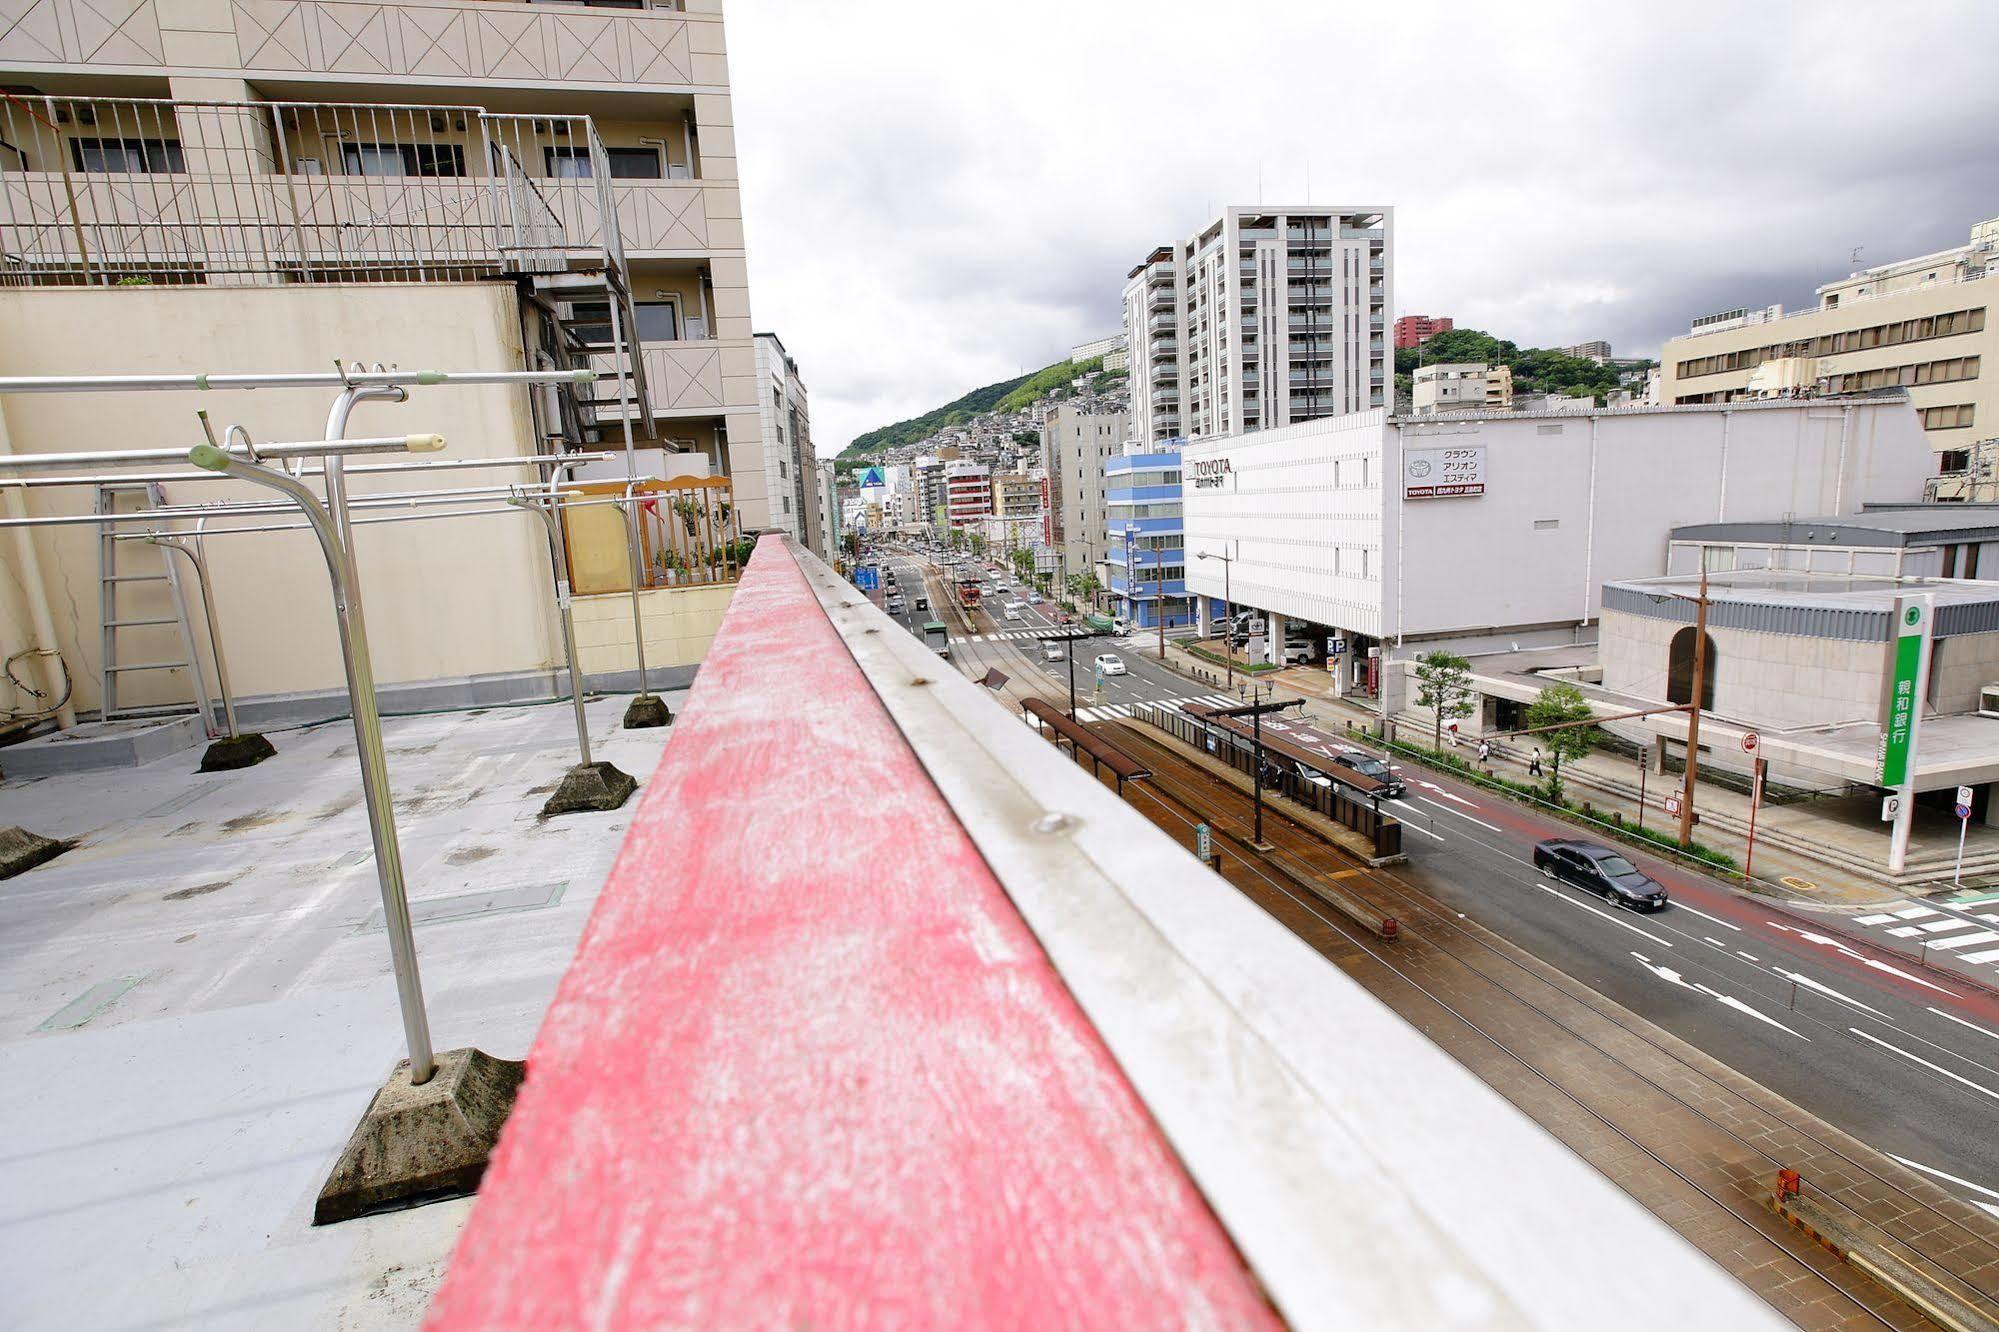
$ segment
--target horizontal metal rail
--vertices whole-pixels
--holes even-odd
[[[588,369],[513,371],[354,370],[346,371],[279,373],[65,376],[0,376],[0,394],[96,392],[241,390],[273,388],[413,387],[442,385],[595,383],[598,374]]]
[[[232,458],[246,461],[283,459],[296,457],[347,456],[390,453],[424,453],[440,451],[446,444],[443,436],[434,434],[411,435],[343,440],[317,440],[271,443],[254,447],[230,446],[222,451]],[[27,472],[39,467],[110,466],[138,463],[186,462],[190,451],[188,447],[108,451],[56,452],[0,455],[0,473]]]
[[[589,462],[606,461],[618,456],[607,451],[548,455],[462,459],[431,459],[357,465],[344,469],[349,477],[366,474],[439,472],[511,467],[574,466]],[[200,471],[183,472],[95,474],[43,477],[0,476],[0,488],[28,488],[186,482],[227,480],[223,474]],[[290,469],[293,476],[304,477],[323,475],[323,464]]]

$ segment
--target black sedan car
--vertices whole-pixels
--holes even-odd
[[[1348,752],[1333,756],[1330,761],[1335,766],[1372,779],[1383,784],[1382,795],[1392,799],[1406,796],[1406,785],[1397,773],[1382,759],[1361,752]]]
[[[1645,911],[1662,910],[1669,902],[1664,887],[1641,871],[1622,854],[1606,846],[1582,840],[1548,839],[1538,842],[1533,851],[1534,864],[1547,877],[1563,881],[1605,899],[1608,903]]]

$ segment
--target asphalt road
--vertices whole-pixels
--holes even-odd
[[[1404,822],[1408,865],[1380,872],[1387,880],[1421,891],[1686,1041],[1999,1217],[1999,1000],[1998,996],[1737,892],[1720,882],[1624,848],[1627,855],[1668,888],[1673,904],[1659,913],[1638,915],[1542,877],[1532,866],[1531,847],[1543,837],[1584,835],[1572,826],[1425,769],[1403,768],[1411,794],[1393,805]],[[1126,713],[1132,703],[1203,698],[1220,692],[1163,667],[1156,658],[1156,640],[1141,634],[1127,640],[1086,640],[1075,645],[1079,715],[1087,720]],[[931,617],[951,621],[954,665],[976,679],[994,666],[1017,679],[1034,680],[1049,699],[1067,701],[1067,664],[1043,662],[1029,631],[1056,629],[1053,608],[1044,605],[966,636],[953,614],[907,611],[899,618],[915,632]],[[1313,728],[1310,706],[1277,722],[1294,742],[1329,750],[1352,746],[1335,723]],[[1129,673],[1097,680],[1088,660],[1104,650],[1122,657]],[[906,595],[923,575],[909,557],[891,557]]]

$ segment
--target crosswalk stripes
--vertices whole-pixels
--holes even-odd
[[[1079,707],[1076,716],[1082,722],[1097,722],[1130,717],[1137,706],[1156,706],[1177,712],[1192,703],[1202,703],[1217,706],[1232,704],[1239,700],[1218,693],[1169,699],[1144,700],[1140,703],[1132,703]]]
[[[1945,913],[1931,906],[1904,901],[1869,914],[1854,916],[1853,924],[1879,929],[1883,934],[1921,947],[1926,953],[1950,955],[1960,962],[1975,964],[1999,963],[1999,927],[1999,912]]]

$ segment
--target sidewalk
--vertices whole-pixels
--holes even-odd
[[[1786,805],[1764,804],[1757,814],[1753,872],[1757,881],[1801,902],[1852,910],[1950,889],[1959,822],[1947,813],[1918,808],[1906,881],[1892,882],[1885,873],[1887,825],[1877,822],[1878,808],[1869,797],[1818,798]],[[1566,798],[1603,814],[1618,813],[1628,824],[1640,822],[1639,764],[1631,757],[1601,752],[1562,767]],[[1321,668],[1295,667],[1245,677],[1238,668],[1237,683],[1250,678],[1283,696],[1301,697],[1336,730],[1358,727],[1376,735],[1382,719],[1372,696],[1334,698],[1331,677]],[[1751,801],[1744,793],[1702,781],[1696,793],[1696,841],[1744,863]],[[1965,887],[1983,887],[1999,878],[1999,830],[1973,826],[1965,853]],[[1529,772],[1532,743],[1511,741],[1494,745],[1485,772],[1524,784],[1538,780]],[[1671,826],[1662,801],[1680,788],[1680,774],[1647,773],[1644,779],[1643,825],[1655,829]],[[1169,643],[1168,664],[1179,673],[1225,688],[1226,670]],[[1432,732],[1426,723],[1391,716],[1395,738],[1428,749]],[[1478,738],[1466,735],[1457,754],[1475,764]],[[1494,792],[1496,798],[1518,799],[1510,793]]]

